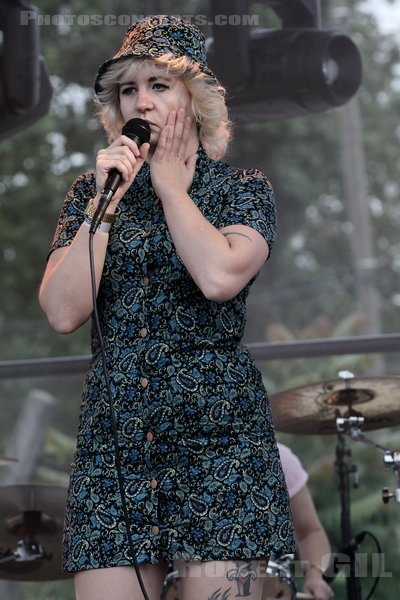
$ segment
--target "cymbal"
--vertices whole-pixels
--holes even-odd
[[[69,576],[61,572],[62,535],[67,491],[65,487],[52,485],[38,484],[25,484],[23,485],[9,485],[0,487],[0,579],[34,581],[62,579]]]
[[[336,417],[363,416],[365,421],[361,429],[370,430],[391,427],[400,423],[400,377],[382,378],[377,377],[365,378],[355,378],[349,379],[335,379],[289,389],[272,395],[270,399],[273,418],[276,430],[281,432],[301,434],[312,434],[321,435],[338,433],[336,425]]]

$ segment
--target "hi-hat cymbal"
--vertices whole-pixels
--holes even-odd
[[[293,388],[271,395],[271,408],[275,425],[277,431],[289,433],[324,435],[337,433],[336,417],[362,416],[365,420],[362,430],[372,430],[394,426],[400,423],[400,377],[382,378],[366,378],[336,379]]]
[[[62,535],[67,491],[66,487],[40,484],[26,484],[24,485],[10,485],[0,487],[0,579],[32,581],[63,579],[68,576],[61,572],[61,561]]]

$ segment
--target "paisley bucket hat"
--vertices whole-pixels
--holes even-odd
[[[145,58],[156,58],[169,53],[174,59],[185,56],[192,62],[197,64],[201,71],[217,82],[215,75],[208,67],[206,56],[205,39],[200,30],[189,22],[175,16],[163,15],[149,16],[138,21],[128,29],[123,39],[122,46],[115,56],[104,62],[100,67],[95,82],[95,89],[96,93],[102,92],[101,79],[112,64],[123,59],[138,57]]]

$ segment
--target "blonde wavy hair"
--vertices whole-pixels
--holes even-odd
[[[101,79],[102,90],[95,98],[98,116],[107,134],[110,143],[120,135],[124,121],[120,110],[119,93],[120,84],[130,81],[135,77],[135,73],[144,65],[148,64],[155,65],[163,75],[171,75],[182,79],[190,93],[192,110],[197,123],[200,141],[209,157],[216,160],[221,159],[227,150],[228,143],[231,138],[231,126],[225,101],[226,91],[218,82],[208,75],[202,72],[197,64],[192,62],[186,56],[175,58],[167,54],[161,57],[121,59],[111,64]]]

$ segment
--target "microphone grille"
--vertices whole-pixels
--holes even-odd
[[[122,134],[133,139],[138,140],[138,146],[149,141],[151,133],[150,127],[147,121],[143,119],[139,118],[133,118],[126,122],[122,129]]]

